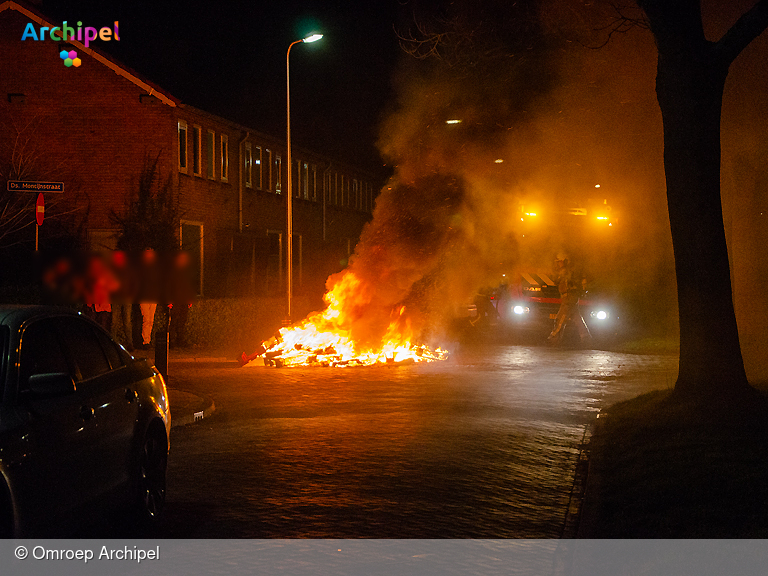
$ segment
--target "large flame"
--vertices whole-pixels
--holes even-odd
[[[327,366],[342,367],[359,365],[396,364],[441,360],[447,358],[447,352],[439,348],[432,350],[427,346],[415,344],[410,320],[405,311],[405,306],[401,305],[392,311],[390,323],[381,341],[373,345],[356,342],[352,336],[352,323],[365,312],[371,300],[370,292],[353,272],[347,270],[340,279],[323,297],[327,307],[323,311],[312,314],[296,325],[280,329],[278,336],[262,344],[266,350],[247,365],[298,366]]]

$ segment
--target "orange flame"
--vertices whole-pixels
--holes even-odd
[[[378,345],[363,345],[352,338],[352,323],[365,314],[366,308],[371,302],[371,293],[353,272],[347,270],[341,278],[323,297],[327,307],[322,311],[315,313],[293,326],[280,329],[279,336],[263,344],[267,351],[248,365],[301,366],[329,366],[342,367],[360,365],[395,364],[441,360],[447,358],[447,352],[439,348],[433,351],[429,347],[415,344],[411,321],[402,305],[393,310],[388,328]]]

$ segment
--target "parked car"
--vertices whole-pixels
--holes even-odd
[[[167,457],[169,448],[170,412],[165,381],[155,368],[144,361],[134,359],[97,324],[69,309],[37,306],[0,306],[0,535],[7,537],[54,536],[88,518],[98,518],[109,510],[121,510],[139,520],[151,522],[158,518],[165,502]]]

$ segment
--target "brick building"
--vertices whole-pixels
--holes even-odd
[[[103,53],[74,39],[63,41],[60,23],[52,22],[26,2],[0,2],[0,156],[25,158],[26,172],[21,179],[65,182],[65,194],[51,200],[69,210],[75,208],[83,215],[83,232],[92,250],[114,248],[117,234],[112,212],[121,213],[137,188],[138,179],[148,159],[158,158],[158,177],[169,181],[180,205],[179,243],[193,254],[199,294],[207,296],[242,296],[280,292],[284,278],[287,181],[286,142],[190,106]],[[369,221],[377,188],[372,175],[308,150],[292,147],[294,279],[297,291],[319,289],[329,273],[335,271],[352,250],[365,222]],[[79,65],[66,66],[60,52],[76,51]],[[45,39],[22,38],[30,22],[40,37],[47,28]],[[59,27],[53,40],[49,34]]]

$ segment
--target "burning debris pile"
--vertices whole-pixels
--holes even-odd
[[[281,329],[276,337],[263,343],[254,355],[241,359],[249,365],[296,366],[349,366],[427,362],[446,359],[448,352],[432,343],[442,339],[439,333],[440,318],[432,308],[442,309],[446,293],[453,290],[452,284],[439,281],[437,272],[444,264],[447,247],[454,241],[455,229],[451,224],[460,208],[464,193],[463,183],[453,176],[431,175],[406,181],[395,176],[378,197],[372,220],[366,225],[347,268],[328,278],[324,298],[326,308],[289,327]],[[441,286],[439,292],[431,286]]]
[[[352,336],[352,324],[355,309],[360,309],[361,298],[366,302],[365,290],[359,278],[352,271],[345,271],[342,277],[324,297],[327,308],[310,316],[296,325],[281,329],[277,336],[263,343],[255,358],[249,361],[247,366],[313,366],[336,367],[365,366],[380,364],[402,364],[442,360],[447,357],[447,352],[439,348],[432,350],[427,346],[415,344],[410,320],[405,313],[405,306],[401,305],[393,310],[388,328],[380,342],[365,344]]]

